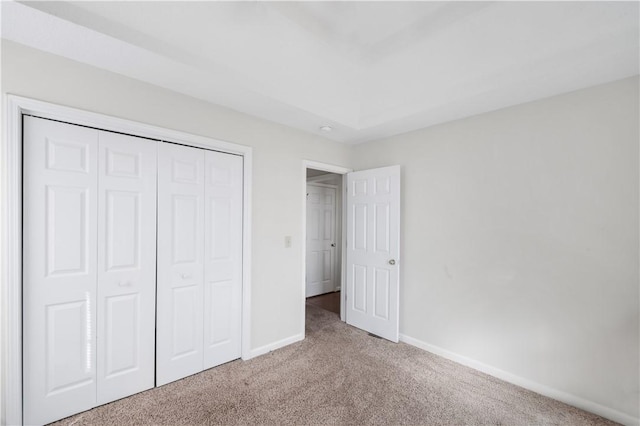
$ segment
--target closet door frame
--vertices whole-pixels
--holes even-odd
[[[1,424],[23,424],[22,351],[22,245],[23,226],[22,217],[23,163],[22,150],[23,143],[22,124],[23,114],[132,135],[140,137],[243,156],[242,289],[242,316],[241,359],[246,360],[251,358],[250,316],[251,312],[251,238],[252,148],[246,146],[136,122],[14,95],[5,95],[4,100],[4,115],[5,131],[0,153],[2,175],[0,176],[1,188],[1,240],[0,253],[2,266],[0,280],[1,299],[0,312],[3,316],[1,333],[2,337],[0,355],[2,379],[2,386],[0,390]]]

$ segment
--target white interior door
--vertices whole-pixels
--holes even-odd
[[[350,173],[347,176],[347,241],[346,266],[347,276],[346,317],[347,323],[397,343],[399,336],[399,277],[400,207],[400,165]]]
[[[306,298],[334,291],[335,287],[336,231],[336,188],[307,184],[307,226],[306,249]]]
[[[156,373],[157,385],[162,385],[203,370],[203,295],[204,267],[204,192],[204,153],[199,149],[166,143],[158,143],[158,193],[157,322]]]
[[[156,182],[157,142],[110,132],[99,131],[98,238],[98,280],[97,301],[98,329],[97,340],[98,360],[97,403],[102,404],[154,387],[155,333],[156,241]]]
[[[242,248],[242,199],[243,165],[242,157],[234,155],[200,150],[205,156],[205,241],[204,312],[204,369],[210,368],[241,357]]]
[[[96,288],[97,272],[98,130],[37,118],[24,116],[24,203],[23,316],[23,358],[24,424],[44,424],[93,407],[96,403]]]

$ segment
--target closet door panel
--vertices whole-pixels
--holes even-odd
[[[205,151],[205,269],[204,302],[204,368],[209,368],[239,358],[241,354],[241,310],[242,288],[242,194],[243,162],[240,156],[210,151]]]
[[[96,319],[97,239],[97,163],[98,131],[34,117],[24,116],[24,203],[23,318],[23,356],[24,422],[28,424],[44,424],[92,408],[96,402]]]
[[[154,387],[154,376],[156,255],[156,216],[157,142],[125,135],[100,131],[99,136],[98,282],[98,372],[97,403],[102,404]]]
[[[204,152],[198,149],[165,143],[159,143],[158,150],[158,251],[157,321],[156,378],[159,386],[203,370],[203,295],[204,259]]]

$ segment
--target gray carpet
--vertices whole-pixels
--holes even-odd
[[[144,392],[60,421],[59,425],[102,425],[149,424],[177,425],[236,424],[315,424],[506,425],[588,425],[615,424],[600,417],[534,393],[405,344],[394,344],[374,337],[341,322],[336,314],[307,304],[307,336],[305,340],[246,362],[235,361],[159,388]]]

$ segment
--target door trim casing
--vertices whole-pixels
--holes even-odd
[[[241,359],[246,360],[251,358],[250,342],[251,322],[251,253],[252,147],[123,119],[14,95],[8,94],[4,96],[4,140],[0,148],[1,182],[1,225],[0,258],[2,267],[0,279],[1,291],[1,347],[0,351],[2,386],[0,390],[0,424],[23,424],[22,407],[23,403],[22,382],[22,158],[22,115],[26,114],[56,120],[163,141],[239,155],[243,157],[243,183],[242,316]]]
[[[301,196],[302,210],[301,257],[302,261],[301,286],[301,333],[304,340],[305,334],[305,313],[306,291],[306,246],[307,222],[306,217],[307,213],[306,208],[307,178],[307,169],[315,169],[337,174],[343,175],[341,195],[343,203],[341,222],[342,222],[341,242],[342,246],[341,265],[345,265],[346,228],[346,211],[344,207],[346,200],[345,187],[346,189],[346,182],[345,175],[353,170],[345,167],[309,160],[302,160]],[[344,267],[341,267],[341,278],[342,284],[340,302],[341,306],[340,313],[340,320],[346,322],[345,311],[345,299],[346,291],[345,287],[346,283]]]

